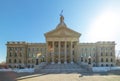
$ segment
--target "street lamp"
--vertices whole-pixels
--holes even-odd
[[[88,64],[91,64],[91,56],[89,56],[88,59]]]
[[[36,56],[36,65],[38,65],[38,59],[41,55],[41,53],[38,53]]]

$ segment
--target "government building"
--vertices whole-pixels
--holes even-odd
[[[115,66],[115,42],[113,41],[102,41],[94,43],[81,43],[79,39],[81,36],[81,34],[71,29],[65,24],[63,15],[61,15],[60,18],[60,22],[56,27],[55,29],[45,33],[44,35],[46,39],[46,43],[30,43],[22,41],[14,42],[16,41],[8,41],[6,45],[7,47],[7,55],[6,59],[7,65],[11,68],[22,68],[26,67],[31,68],[35,67],[35,65],[38,65],[43,62],[51,64],[66,64],[70,63],[73,64],[75,63],[81,65],[90,65],[93,67],[108,67]]]

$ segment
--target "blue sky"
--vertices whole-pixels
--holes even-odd
[[[7,41],[17,41],[36,42],[45,42],[45,40],[44,33],[45,33],[55,28],[59,22],[59,16],[62,9],[65,20],[65,22],[69,28],[73,29],[76,31],[80,32],[82,35],[80,39],[80,42],[88,42],[107,41],[115,41],[117,45],[116,44],[116,49],[119,49],[120,39],[120,33],[119,35],[120,29],[120,23],[119,25],[120,19],[120,0],[0,0],[0,62],[3,61],[5,61],[6,57],[6,47],[5,45]]]

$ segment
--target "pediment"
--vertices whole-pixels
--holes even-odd
[[[49,32],[45,33],[45,36],[48,37],[80,37],[81,34],[73,30],[66,27],[60,27],[62,28],[57,28]]]

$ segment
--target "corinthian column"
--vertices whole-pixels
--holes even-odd
[[[54,64],[54,40],[52,43],[52,64]]]
[[[72,44],[72,40],[71,42],[71,64],[73,64],[73,56],[72,51],[73,53]]]
[[[48,52],[48,40],[46,43],[46,62],[48,62],[48,54],[47,56]]]
[[[64,55],[65,53],[64,58],[64,64],[67,64],[66,57],[66,42],[65,40],[65,44]]]
[[[58,41],[58,47],[59,51],[58,58],[58,64],[61,64],[60,55],[60,47],[61,49],[60,41]]]

